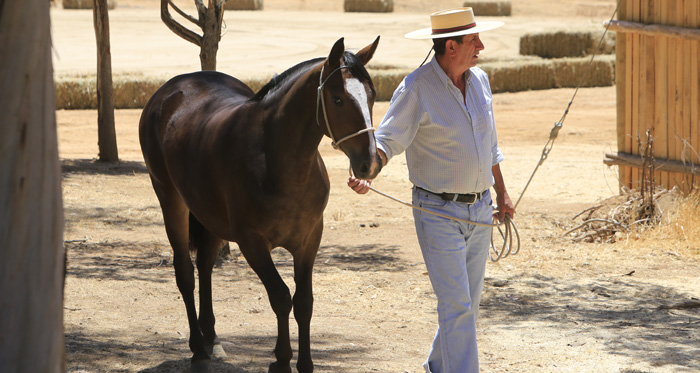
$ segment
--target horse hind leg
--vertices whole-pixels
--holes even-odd
[[[278,333],[276,345],[274,350],[276,361],[269,366],[269,372],[291,372],[290,362],[293,355],[290,342],[289,327],[289,318],[292,308],[292,301],[289,289],[279,274],[270,255],[271,247],[262,237],[249,239],[239,241],[239,248],[250,266],[260,279],[266,289],[271,307],[276,316],[278,329]]]
[[[215,331],[215,319],[213,311],[212,298],[212,273],[214,265],[217,259],[220,245],[222,240],[208,230],[190,213],[189,221],[190,245],[197,249],[197,259],[196,263],[199,276],[199,296],[200,300],[199,327],[202,333],[205,349],[209,356],[214,359],[222,359],[226,358],[226,354],[221,345]]]
[[[194,267],[190,256],[189,233],[189,210],[172,186],[164,185],[152,177],[153,186],[161,205],[166,232],[173,251],[173,262],[177,285],[185,304],[190,332],[189,341],[189,349],[193,352],[192,367],[192,372],[208,372],[210,357],[206,351],[203,337],[197,317],[194,294],[195,283],[194,274]]]

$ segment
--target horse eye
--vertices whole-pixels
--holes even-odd
[[[339,97],[333,97],[333,102],[337,105],[341,105],[343,104],[343,100]]]

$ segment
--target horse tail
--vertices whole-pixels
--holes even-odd
[[[189,215],[189,250],[194,253],[198,251],[204,244],[204,240],[206,239],[206,235],[207,231],[203,224],[190,212]]]

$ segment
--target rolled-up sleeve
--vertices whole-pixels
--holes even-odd
[[[415,91],[406,89],[406,83],[404,80],[396,89],[391,100],[390,107],[375,134],[379,149],[385,152],[387,159],[391,159],[392,157],[405,151],[407,147],[411,144],[418,130],[420,116],[420,104],[417,95]]]

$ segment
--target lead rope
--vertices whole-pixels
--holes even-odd
[[[378,194],[408,207],[424,212],[451,220],[478,226],[497,228],[500,235],[503,241],[503,245],[499,248],[496,247],[492,233],[489,255],[490,261],[495,262],[510,255],[514,255],[518,253],[520,249],[520,237],[514,221],[510,216],[506,215],[504,221],[500,222],[494,217],[492,224],[486,223],[476,222],[458,218],[430,210],[408,203],[390,195],[380,191],[369,185],[370,190]],[[513,245],[513,235],[515,235],[515,245]],[[353,176],[351,167],[348,173]]]
[[[563,123],[576,96],[587,75],[591,65],[607,33],[611,23],[619,8],[622,0],[619,0],[609,22],[607,22],[604,32],[595,49],[574,92],[560,120],[556,122],[550,132],[550,136],[542,151],[541,157],[527,182],[514,207],[516,209],[538,169],[544,162],[547,158],[553,146],[554,141],[557,137],[560,130],[563,126]]]

